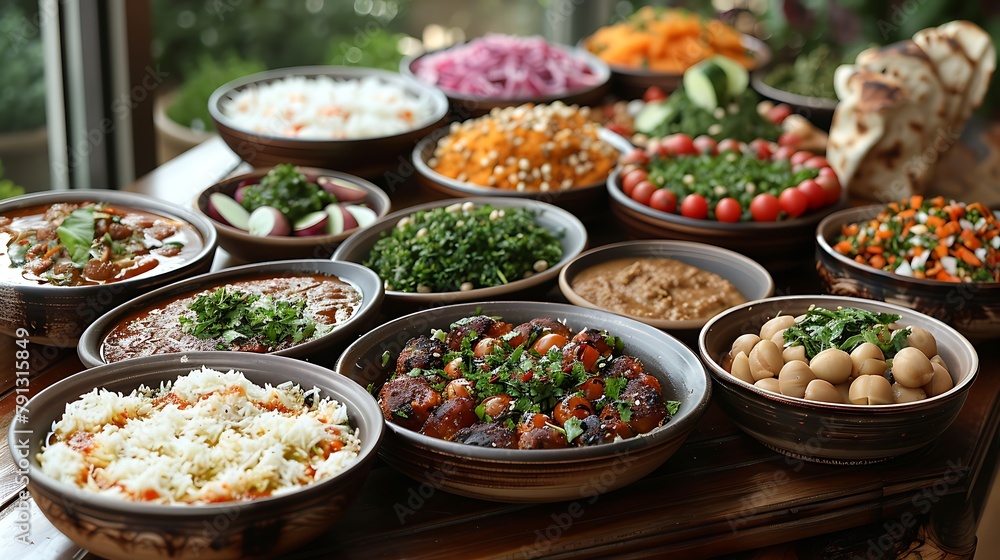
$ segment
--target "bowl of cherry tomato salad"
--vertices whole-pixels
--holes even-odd
[[[433,479],[444,490],[469,497],[508,502],[560,501],[612,490],[637,480],[662,464],[683,442],[707,407],[710,391],[706,371],[691,350],[668,334],[634,320],[604,311],[559,304],[528,302],[495,302],[446,306],[418,312],[390,322],[362,337],[345,351],[336,370],[365,386],[378,398],[387,424],[387,438],[380,452],[387,463],[420,482],[428,482],[437,469],[450,475]],[[588,482],[624,459],[631,464],[612,484],[596,488]]]
[[[707,242],[740,252],[759,260],[768,268],[784,268],[809,252],[817,223],[826,215],[845,204],[841,184],[825,158],[806,151],[761,140],[743,143],[728,138],[718,142],[707,136],[692,138],[683,134],[675,134],[652,142],[645,150],[637,149],[622,156],[607,185],[612,201],[612,212],[631,235]]]
[[[1000,223],[993,210],[978,202],[967,203],[938,197],[928,198],[917,195],[899,201],[843,210],[830,215],[819,224],[816,233],[817,270],[827,293],[881,300],[914,309],[947,322],[973,341],[1000,337]]]

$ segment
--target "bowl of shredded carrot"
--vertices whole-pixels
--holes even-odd
[[[545,201],[572,211],[582,219],[602,209],[605,194],[604,183],[615,166],[620,151],[632,148],[628,141],[592,122],[589,108],[556,102],[549,104],[530,104],[493,110],[487,115],[443,128],[418,143],[413,152],[413,162],[422,186],[453,197],[488,196],[528,198]]]
[[[647,6],[640,9],[623,22],[603,27],[581,42],[581,46],[595,55],[610,66],[612,91],[625,99],[638,99],[650,86],[656,86],[669,93],[679,87],[685,70],[705,59],[718,55],[732,59],[752,71],[765,65],[770,61],[771,51],[763,41],[741,33],[721,20],[707,19],[687,10],[656,8]]]
[[[978,340],[1000,337],[1000,222],[993,211],[979,202],[966,203],[938,197],[930,198],[916,195],[900,201],[849,209],[831,214],[820,223],[817,229],[817,269],[825,289],[831,294],[870,298],[905,306],[948,322],[968,338]]]

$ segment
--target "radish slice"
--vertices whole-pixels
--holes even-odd
[[[236,190],[233,197],[237,203],[242,203],[247,189],[251,185],[240,185]]]
[[[343,231],[347,231],[355,229],[359,227],[358,221],[352,213],[347,209],[353,207],[351,206],[340,204],[342,205],[338,205],[343,217]]]
[[[248,222],[250,215],[237,201],[221,192],[211,193],[209,199],[208,212],[209,216],[219,222],[245,231],[249,229]]]
[[[352,205],[348,206],[343,206],[345,210],[354,217],[359,227],[363,228],[369,226],[377,220],[377,214],[372,210],[364,206],[356,205]]]
[[[248,221],[248,230],[251,235],[263,237],[270,236],[288,236],[291,232],[291,226],[287,218],[276,208],[268,206],[261,206],[253,211],[250,215]]]
[[[326,232],[332,235],[339,235],[345,231],[344,212],[338,204],[329,204],[325,209],[329,219],[326,224]]]
[[[334,177],[323,176],[318,179],[318,184],[325,190],[336,198],[338,202],[354,202],[362,200],[367,197],[367,191],[360,187],[345,180]]]
[[[329,219],[328,213],[324,211],[317,211],[307,215],[295,222],[292,233],[296,236],[307,236],[324,235],[327,230],[327,223]]]

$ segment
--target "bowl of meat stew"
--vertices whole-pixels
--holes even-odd
[[[51,346],[73,347],[87,325],[109,310],[145,292],[209,270],[217,243],[216,231],[206,219],[176,205],[131,193],[101,190],[82,190],[19,196],[0,202],[0,297],[5,303],[0,314],[0,332]]]

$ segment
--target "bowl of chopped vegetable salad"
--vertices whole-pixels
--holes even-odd
[[[826,291],[836,295],[848,295],[885,301],[917,310],[947,322],[972,340],[980,340],[1000,337],[1000,226],[995,213],[981,203],[967,203],[944,199],[914,196],[902,201],[843,210],[830,215],[819,224],[816,234],[817,268]]]

